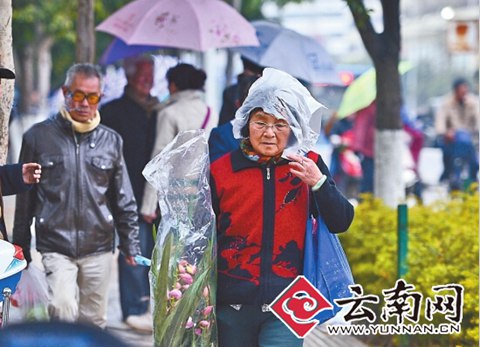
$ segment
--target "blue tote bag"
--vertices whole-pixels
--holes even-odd
[[[354,284],[352,273],[339,239],[337,235],[330,232],[324,222],[321,216],[314,219],[313,217],[308,218],[307,223],[304,252],[304,275],[322,294],[333,306],[333,310],[324,310],[314,317],[322,323],[334,317],[342,309],[334,303],[334,299],[345,298],[352,296],[348,286]]]

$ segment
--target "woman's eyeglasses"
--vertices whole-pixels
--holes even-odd
[[[289,125],[284,123],[279,123],[269,124],[264,122],[258,121],[253,121],[249,123],[251,123],[252,127],[256,130],[262,131],[266,131],[268,127],[269,128],[272,127],[274,132],[282,132],[286,131],[289,127]]]
[[[91,93],[87,94],[83,92],[79,91],[68,91],[67,95],[74,101],[79,103],[86,99],[89,104],[94,105],[99,103],[101,99],[101,95],[95,93]]]

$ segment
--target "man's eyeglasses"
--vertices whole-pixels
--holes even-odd
[[[101,99],[101,95],[100,95],[96,93],[91,93],[87,94],[81,91],[68,91],[67,95],[74,101],[79,103],[86,99],[89,104],[94,105],[99,103]]]
[[[289,125],[284,123],[279,123],[269,124],[264,122],[258,121],[254,121],[250,122],[255,130],[264,131],[268,130],[266,129],[272,127],[274,132],[282,132],[286,131],[289,127]]]

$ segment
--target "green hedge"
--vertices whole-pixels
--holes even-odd
[[[478,245],[479,212],[478,187],[473,187],[470,192],[452,195],[448,201],[441,201],[425,206],[419,205],[408,208],[408,273],[404,279],[415,286],[415,291],[424,294],[420,316],[424,318],[425,298],[434,298],[432,286],[456,283],[463,285],[465,289],[464,298],[462,330],[460,334],[444,335],[413,335],[409,337],[409,346],[479,346],[478,327],[479,251]],[[382,324],[380,313],[383,302],[382,289],[394,288],[397,277],[397,211],[384,205],[381,201],[365,195],[362,201],[356,208],[354,221],[348,232],[341,235],[341,240],[350,263],[356,283],[361,284],[364,289],[364,295],[372,294],[379,295],[381,301],[378,308],[376,324]],[[399,345],[399,336],[387,338],[369,337],[374,341],[385,343]],[[436,318],[432,323],[437,324],[444,322]]]

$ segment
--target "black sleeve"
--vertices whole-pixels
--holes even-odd
[[[139,243],[139,231],[137,206],[123,156],[122,142],[119,137],[118,152],[119,156],[116,168],[109,189],[108,196],[114,217],[116,229],[119,237],[119,248],[125,255],[134,256],[141,253]]]
[[[37,190],[35,185],[31,190],[17,195],[14,220],[13,233],[13,238],[12,242],[22,248],[24,256],[27,262],[31,262],[31,256],[30,252],[31,242],[31,234],[30,227],[33,221]],[[35,146],[34,141],[34,136],[28,134],[27,132],[23,139],[20,155],[20,162],[32,162],[36,161],[34,150]]]
[[[317,191],[312,191],[313,199],[315,205],[313,210],[315,215],[315,210],[321,215],[330,231],[333,233],[338,233],[346,231],[352,223],[354,215],[354,210],[353,206],[343,195],[338,189],[326,165],[320,155],[318,158],[317,165],[322,173],[327,176],[327,180],[323,184]]]
[[[17,164],[6,165],[0,166],[0,177],[2,192],[2,196],[11,195],[24,192],[28,190],[32,185],[25,184],[23,180],[22,167],[22,163]]]

